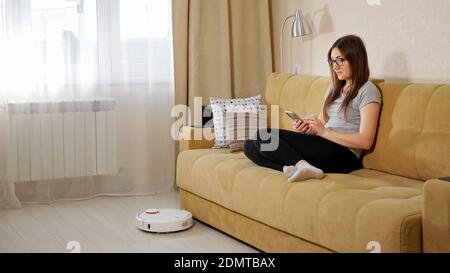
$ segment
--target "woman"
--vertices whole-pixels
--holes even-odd
[[[371,148],[375,137],[382,100],[380,93],[374,84],[369,81],[369,69],[366,49],[362,40],[358,36],[350,35],[339,38],[328,51],[328,61],[333,84],[328,89],[322,111],[318,117],[313,115],[293,122],[294,131],[272,129],[269,140],[262,140],[258,131],[256,140],[246,140],[244,151],[247,157],[258,165],[282,171],[287,175],[289,182],[298,181],[314,178],[319,179],[323,177],[324,173],[347,173],[362,168],[361,159],[363,151]],[[261,150],[261,144],[275,141],[279,143],[277,149],[270,151]]]

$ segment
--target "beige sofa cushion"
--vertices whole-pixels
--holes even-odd
[[[374,152],[366,155],[363,162],[364,167],[412,178],[426,180],[450,175],[450,85],[416,84],[383,83],[379,85],[383,98],[383,105]]]
[[[359,170],[349,175],[337,174],[329,174],[323,179],[292,183],[287,183],[287,177],[282,173],[271,169],[259,167],[246,158],[243,153],[231,153],[226,149],[200,149],[181,152],[178,158],[177,183],[181,188],[238,213],[314,243],[339,252],[367,252],[367,244],[371,241],[379,241],[382,252],[421,252],[421,230],[422,182],[371,170]]]
[[[290,130],[292,130],[292,121],[284,112],[285,110],[294,111],[301,117],[311,114],[316,114],[320,113],[326,91],[331,83],[330,77],[309,76],[305,75],[297,76],[293,75],[272,73],[267,79],[266,94],[266,101],[267,105],[279,105],[279,128]]]

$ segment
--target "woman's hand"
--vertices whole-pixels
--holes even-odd
[[[300,133],[304,134],[309,130],[309,126],[307,122],[296,119],[293,123],[293,127],[295,131]]]
[[[305,118],[304,119],[305,123],[307,123],[309,128],[305,133],[307,134],[314,135],[322,136],[326,129],[323,123],[317,116],[313,115],[310,116]]]

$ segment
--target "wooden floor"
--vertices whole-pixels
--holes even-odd
[[[180,232],[164,234],[147,233],[136,229],[134,219],[136,213],[147,208],[179,208],[178,192],[174,191],[170,193],[141,197],[100,197],[84,201],[66,201],[58,202],[48,205],[38,205],[26,206],[22,209],[8,210],[4,209],[0,210],[0,252],[69,252],[66,249],[68,242],[74,241],[79,242],[82,252],[153,252],[174,253],[194,252],[253,253],[259,251],[214,229],[199,222],[195,221],[194,226],[188,230]]]

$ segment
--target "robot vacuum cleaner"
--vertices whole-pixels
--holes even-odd
[[[141,212],[136,215],[136,224],[137,228],[148,232],[163,233],[179,231],[187,229],[191,227],[193,223],[192,215],[189,211],[178,209],[146,209],[145,211]]]

